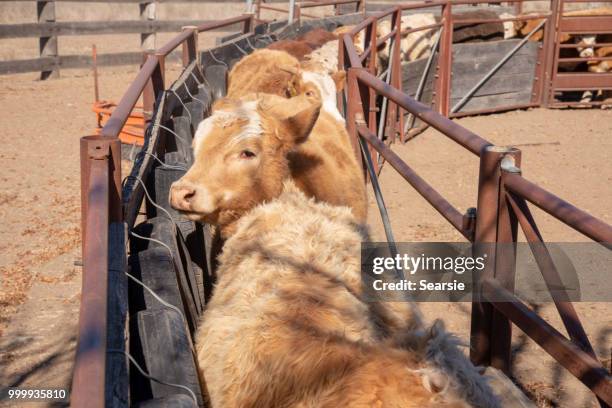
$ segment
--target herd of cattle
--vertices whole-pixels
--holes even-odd
[[[337,407],[341,406],[438,407],[497,407],[500,403],[487,382],[460,349],[455,337],[447,332],[440,321],[427,328],[414,302],[373,302],[366,300],[361,281],[360,244],[368,238],[365,226],[367,203],[364,180],[342,117],[336,105],[336,94],[343,88],[345,72],[338,70],[338,37],[351,27],[342,27],[334,32],[315,29],[294,40],[283,40],[256,51],[236,63],[228,75],[227,96],[216,101],[210,116],[199,124],[193,142],[194,164],[170,189],[170,204],[189,219],[214,225],[223,247],[216,273],[217,283],[196,335],[196,354],[211,404],[216,407],[239,406]],[[487,18],[488,11],[456,16],[456,42],[522,36],[531,31],[529,23],[461,25],[461,19]],[[436,29],[428,29],[403,36],[401,46],[402,58],[409,61],[428,55]],[[406,15],[403,28],[425,27],[439,21],[434,15]],[[389,48],[383,45],[377,54],[382,67],[388,59]],[[379,39],[390,32],[389,24],[378,25]],[[357,49],[366,46],[362,38],[354,39]],[[586,45],[577,52],[586,53]]]
[[[461,43],[523,38],[531,34],[529,41],[543,41],[544,28],[536,29],[543,19],[535,17],[531,19],[514,21],[503,21],[508,19],[529,17],[529,14],[515,16],[510,13],[479,9],[472,11],[466,11],[453,14],[454,27],[453,36],[453,44]],[[337,70],[338,56],[338,37],[349,31],[352,26],[342,26],[332,33],[322,30],[315,30],[293,40],[282,40],[272,44],[268,48],[286,51],[302,62],[311,60],[324,65],[330,74]],[[559,58],[598,58],[600,59],[581,62],[560,62],[559,71],[584,71],[596,73],[612,72],[612,63],[602,58],[612,58],[612,46],[597,46],[597,44],[612,44],[612,34],[590,34],[574,35],[564,34],[558,41],[562,44],[577,44],[576,48],[560,48]],[[400,52],[401,60],[408,62],[427,57],[431,54],[439,32],[435,25],[440,23],[440,17],[430,13],[418,13],[404,16],[401,20],[402,32],[422,28],[422,30],[405,33],[401,35]],[[391,41],[385,41],[377,50],[377,70],[379,74],[387,68],[391,46]],[[564,12],[565,17],[603,15],[612,15],[612,7],[599,8]],[[387,19],[378,23],[376,35],[378,39],[388,36],[392,30],[391,21]],[[363,51],[365,47],[363,31],[355,37],[355,45],[358,51]],[[594,94],[590,91],[586,91],[581,102],[589,102]],[[609,93],[600,93],[600,97],[607,97]],[[475,20],[486,21],[482,23],[474,23]]]
[[[447,332],[440,321],[427,328],[414,302],[373,302],[366,297],[361,281],[360,243],[368,239],[365,226],[367,203],[364,181],[341,115],[336,106],[336,95],[344,81],[344,71],[331,70],[322,55],[333,34],[317,31],[303,37],[300,41],[320,41],[320,47],[297,58],[283,50],[265,49],[255,51],[235,64],[228,76],[227,96],[216,101],[209,117],[199,123],[193,142],[194,163],[185,175],[171,186],[169,203],[187,218],[215,226],[222,243],[214,292],[199,325],[195,340],[198,363],[212,407],[339,407],[344,406],[435,407],[496,407],[499,403],[486,380],[464,355],[455,337]]]

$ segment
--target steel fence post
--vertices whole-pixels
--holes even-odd
[[[297,21],[298,25],[301,23],[301,7],[299,3],[295,3],[294,12],[294,20]]]
[[[348,94],[348,65],[349,67],[348,59],[345,59],[345,46],[343,38],[339,38],[338,43],[338,71],[344,70],[347,75],[345,81],[345,86],[344,91],[338,92],[337,97],[337,106],[341,113],[346,117],[347,112],[343,96]]]
[[[482,281],[495,276],[495,243],[497,239],[500,176],[500,160],[507,150],[496,146],[487,146],[481,153],[480,160],[475,233],[474,238],[474,257],[485,257],[485,268],[480,272],[474,272],[473,281],[473,294],[470,345],[470,358],[475,365],[490,366],[492,319],[493,312],[491,304],[482,301],[481,291]]]
[[[107,316],[108,262],[108,232],[110,220],[121,221],[120,143],[118,139],[101,136],[86,136],[81,139],[80,145],[82,177],[81,181],[82,219],[82,248],[83,262],[82,295],[79,315],[78,334],[74,372],[72,382],[71,407],[103,407],[105,400],[105,389]]]
[[[554,78],[556,77],[557,63],[557,47],[559,38],[558,33],[559,13],[559,0],[551,0],[551,15],[547,17],[547,21],[544,28],[543,51],[543,65],[541,68],[542,75],[540,75],[541,87],[540,103],[546,108],[552,103],[554,96],[552,91]]]
[[[366,38],[370,45],[370,52],[368,64],[368,71],[375,77],[377,73],[377,24],[377,20],[373,20],[366,30]],[[369,95],[368,100],[367,110],[364,117],[370,130],[371,131],[376,134],[377,130],[377,113],[379,110],[376,104],[376,91],[368,86],[367,91]],[[374,160],[374,169],[378,174],[378,152],[368,144],[368,148],[371,156]],[[384,118],[380,118],[380,120],[384,120]],[[363,94],[362,96],[362,103],[363,101]]]
[[[359,114],[363,121],[363,109],[359,86],[356,74],[360,70],[365,70],[365,68],[354,68],[352,67],[348,69],[347,78],[347,113],[346,117],[347,129],[355,156],[361,168],[365,170],[363,166],[362,158],[359,141],[359,135],[357,131],[357,127],[355,122]]]
[[[196,26],[186,26],[181,29],[184,31],[192,31],[192,35],[187,38],[182,44],[182,61],[183,67],[187,67],[191,62],[197,59],[197,48],[198,32]]]
[[[507,290],[514,294],[516,261],[516,248],[518,224],[518,220],[511,208],[506,196],[507,191],[504,185],[504,174],[511,173],[520,173],[520,168],[521,153],[519,149],[509,148],[502,157],[499,165],[501,169],[499,183],[499,193],[497,215],[497,230],[495,264],[495,278],[498,283]],[[491,336],[491,366],[501,370],[507,374],[510,374],[511,360],[511,349],[512,323],[507,317],[493,308]]]
[[[156,55],[154,52],[148,52],[144,54],[144,60],[151,58],[157,58],[157,66],[151,77],[148,81],[143,91],[143,112],[145,119],[145,125],[149,122],[153,113],[155,103],[160,94],[164,91],[164,57]]]
[[[452,55],[453,25],[452,6],[450,0],[443,6],[442,15],[444,23],[439,46],[439,57],[437,66],[436,97],[436,103],[438,112],[443,115],[448,117],[450,110],[450,104],[452,65]]]
[[[245,19],[243,25],[243,34],[249,33],[253,31],[255,26],[254,21],[254,17],[255,19],[254,13],[243,13],[243,16],[246,17],[248,16],[248,19]]]
[[[395,27],[396,32],[391,43],[395,45],[392,48],[393,54],[390,53],[390,60],[387,69],[391,69],[391,85],[400,91],[402,90],[401,83],[401,14],[402,12],[400,7],[397,7],[392,18],[392,27]],[[387,133],[390,137],[391,142],[394,143],[398,134],[398,105],[391,100],[389,100],[386,118],[386,125]]]

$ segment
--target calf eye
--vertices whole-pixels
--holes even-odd
[[[256,156],[255,153],[252,152],[248,150],[243,150],[240,154],[240,158],[243,159],[248,159],[252,158]]]

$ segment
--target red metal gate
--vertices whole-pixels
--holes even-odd
[[[605,90],[612,90],[612,71],[604,72],[587,72],[585,65],[607,61],[612,61],[612,52],[607,56],[597,56],[583,57],[570,55],[566,56],[562,54],[567,51],[584,49],[586,44],[584,41],[587,36],[595,36],[595,42],[589,42],[588,46],[592,51],[612,46],[612,4],[605,9],[599,7],[600,12],[593,15],[588,15],[567,10],[567,5],[579,3],[588,3],[583,0],[554,0],[551,5],[555,24],[554,42],[552,60],[550,66],[550,83],[548,97],[548,107],[558,107],[582,105],[602,105],[604,101],[580,101],[582,97],[578,96],[578,101],[563,101],[563,93]],[[578,65],[579,70],[574,71],[563,67],[567,65]],[[609,41],[605,42],[604,35],[610,35]]]

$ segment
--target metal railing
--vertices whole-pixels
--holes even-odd
[[[365,4],[366,0],[314,0],[302,2],[297,2],[294,0],[290,0],[287,8],[272,6],[265,3],[265,0],[257,0],[255,4],[255,9],[256,21],[261,22],[266,21],[261,18],[261,10],[267,10],[283,14],[287,14],[288,23],[299,22],[301,21],[302,17],[317,18],[317,16],[303,12],[302,10],[307,9],[329,6],[334,6],[334,15],[340,15],[341,11],[340,6],[348,4],[355,4],[355,12],[365,12]]]
[[[417,100],[421,98],[426,81],[433,77],[433,86],[431,107],[444,116],[452,117],[536,107],[559,107],[577,105],[597,106],[606,103],[601,101],[559,101],[556,94],[560,91],[612,90],[612,73],[571,72],[567,73],[559,72],[559,64],[570,61],[580,62],[607,61],[612,57],[593,57],[559,58],[560,49],[577,48],[585,45],[561,43],[567,35],[596,34],[612,33],[612,16],[603,15],[593,16],[565,16],[564,4],[579,0],[551,0],[550,11],[503,18],[458,18],[452,11],[458,6],[498,3],[514,4],[516,10],[520,10],[523,3],[536,0],[520,0],[500,1],[436,0],[403,4],[381,12],[366,19],[351,31],[353,37],[358,33],[365,37],[362,52],[356,53],[352,66],[356,66],[357,59],[372,75],[385,68],[385,82],[392,84],[397,89],[402,89],[402,61],[400,57],[401,47],[392,44],[401,44],[401,37],[412,33],[428,31],[437,32],[431,37],[437,39],[433,43],[427,63],[422,72],[415,96]],[[499,61],[482,76],[456,103],[452,104],[453,52],[457,47],[453,42],[453,32],[461,25],[516,22],[533,20],[537,25],[501,57]],[[522,97],[513,102],[494,106],[471,107],[467,104],[507,63],[536,34],[541,35],[535,54],[530,97]],[[421,122],[421,126],[414,126],[415,117],[391,101],[384,100],[380,115],[375,109],[376,101],[371,94],[369,116],[381,116],[385,119],[378,124],[378,138],[386,138],[391,143],[398,139],[405,141],[426,129],[429,125]],[[407,29],[402,27],[401,15],[406,11],[415,12],[438,13],[440,17],[436,24]],[[377,51],[384,43],[390,48],[392,56],[387,67],[378,67]],[[391,32],[383,36],[377,36],[377,26],[384,20],[391,20]],[[344,51],[340,50],[340,66],[343,66]],[[600,43],[593,47],[603,47],[610,44]]]
[[[372,16],[355,27],[350,33],[353,37],[358,33],[364,34],[366,39],[362,53],[357,53],[356,58],[370,73],[374,74],[378,71],[376,52],[384,43],[400,44],[402,35],[429,30],[438,30],[437,40],[431,50],[429,60],[421,76],[416,96],[418,101],[429,73],[433,58],[438,55],[434,70],[434,87],[431,107],[442,115],[452,117],[540,106],[548,104],[549,68],[550,64],[545,64],[545,55],[541,50],[554,48],[553,13],[537,13],[506,18],[490,19],[457,19],[452,12],[454,6],[487,4],[492,2],[483,0],[471,1],[457,1],[435,0],[433,1],[403,4]],[[451,81],[453,70],[453,33],[457,25],[512,22],[530,20],[542,20],[541,24],[513,48],[477,83],[467,92],[459,102],[451,107]],[[539,29],[544,30],[545,37],[538,52],[530,101],[505,106],[480,108],[460,111],[467,101],[504,65],[529,39]],[[406,111],[390,101],[388,107],[383,110],[384,123],[378,127],[378,137],[383,138],[383,128],[391,143],[398,139],[405,141],[424,130],[428,124],[413,128],[415,116],[409,115],[406,123]],[[435,10],[439,11],[440,18],[439,23],[405,30],[401,25],[401,16],[404,11],[420,11],[431,13]],[[401,47],[390,45],[392,55],[387,68],[390,83],[397,89],[402,89]],[[377,38],[377,24],[391,15],[391,32],[384,36]],[[370,100],[371,108],[368,113],[372,117],[377,115],[373,106],[377,103],[372,94]],[[505,3],[518,5],[530,0],[511,0]],[[343,63],[344,51],[340,50],[340,67]]]
[[[612,249],[612,227],[522,177],[520,173],[521,151],[514,148],[498,147],[448,119],[448,84],[451,70],[439,69],[437,81],[438,91],[434,110],[403,93],[398,75],[398,47],[392,48],[393,54],[389,66],[392,71],[388,83],[376,76],[376,49],[384,40],[399,41],[402,9],[442,6],[441,34],[439,64],[449,64],[452,27],[451,1],[436,1],[397,7],[377,14],[365,20],[342,38],[339,57],[339,67],[348,71],[344,103],[347,125],[357,157],[361,160],[360,140],[366,143],[371,154],[378,154],[390,165],[458,231],[474,245],[475,250],[486,253],[489,260],[484,272],[473,281],[476,296],[472,306],[470,345],[472,361],[478,365],[490,365],[510,373],[512,324],[515,324],[593,392],[603,407],[612,404],[612,379],[597,358],[577,314],[567,296],[552,297],[570,338],[565,337],[530,309],[513,294],[515,275],[515,252],[502,251],[503,244],[516,244],[518,225],[522,228],[545,281],[549,288],[559,283],[558,273],[547,251],[540,245],[544,241],[530,212],[528,202],[536,206],[587,237]],[[376,132],[381,120],[394,129],[402,129],[403,109],[477,156],[480,160],[477,205],[463,214],[395,154]],[[375,36],[377,21],[392,15],[392,33],[380,39]],[[358,52],[354,38],[365,29],[366,42],[362,55]],[[378,115],[377,97],[387,98],[390,107],[385,115]],[[552,29],[545,34],[552,40]]]
[[[560,51],[564,49],[581,47],[581,43],[562,44],[561,39],[568,35],[582,35],[605,34],[612,35],[612,14],[602,15],[566,15],[565,8],[566,4],[584,3],[584,0],[554,0],[552,4],[557,29],[554,42],[546,56],[546,67],[550,67],[550,83],[547,95],[543,95],[546,106],[555,107],[563,107],[577,105],[585,105],[589,106],[606,104],[606,101],[556,101],[556,92],[612,90],[612,72],[561,72],[561,65],[565,63],[584,63],[612,61],[612,57],[598,57],[594,55],[590,57],[562,57]],[[600,47],[609,47],[611,43],[594,43],[590,45],[594,51]]]
[[[199,33],[241,23],[243,34],[254,30],[254,14],[248,14],[198,26],[185,27],[181,33],[156,51],[149,52],[138,74],[118,104],[111,117],[101,131],[100,136],[86,136],[81,139],[81,178],[83,270],[82,297],[79,314],[78,337],[71,396],[71,407],[105,407],[105,393],[110,387],[106,382],[109,327],[116,316],[110,314],[108,285],[111,272],[125,269],[125,247],[124,208],[121,195],[121,149],[118,135],[142,94],[145,116],[150,116],[157,98],[165,89],[165,58],[177,47],[182,46],[183,65],[187,66],[197,58],[197,39]]]

